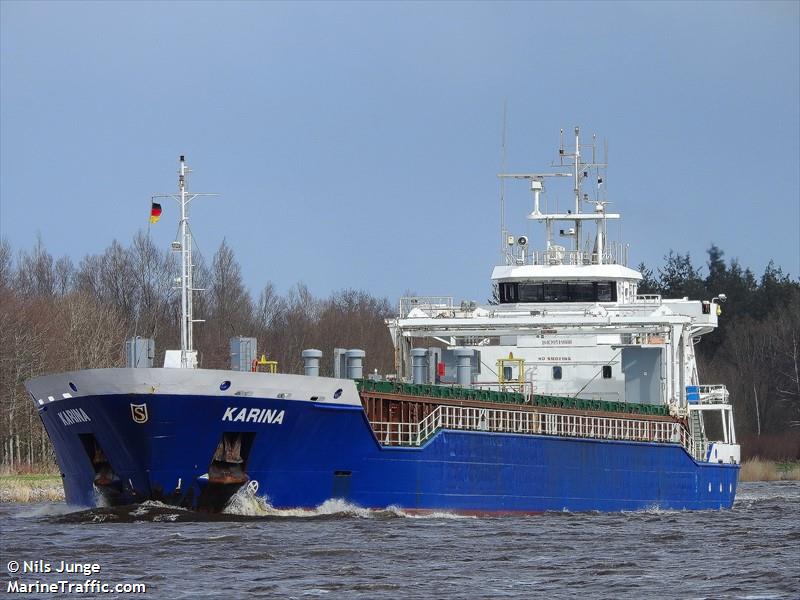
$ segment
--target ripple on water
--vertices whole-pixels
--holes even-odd
[[[310,511],[287,511],[271,508],[266,499],[246,500],[223,515],[202,515],[162,505],[77,510],[57,505],[3,506],[0,515],[3,554],[17,559],[62,558],[66,552],[83,560],[101,562],[106,581],[145,581],[154,597],[194,598],[215,596],[223,589],[228,596],[363,598],[371,600],[432,597],[516,598],[581,596],[603,600],[647,597],[797,600],[800,595],[797,574],[800,561],[800,529],[797,518],[800,501],[800,482],[787,485],[743,484],[733,511],[654,511],[613,514],[548,513],[543,515],[496,518],[463,517],[447,514],[417,516],[398,509],[371,511],[337,500]]]

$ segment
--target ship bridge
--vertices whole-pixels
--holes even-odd
[[[506,265],[496,266],[492,273],[492,281],[497,287],[499,304],[569,302],[633,302],[637,293],[638,284],[642,278],[641,274],[634,270],[619,264],[580,265],[555,263],[551,264]]]

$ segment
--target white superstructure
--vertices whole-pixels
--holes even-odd
[[[567,151],[562,144],[552,173],[500,174],[501,178],[529,180],[533,198],[532,209],[527,218],[544,225],[545,243],[542,250],[530,250],[528,237],[511,234],[506,228],[501,193],[501,262],[492,272],[496,303],[484,306],[465,302],[456,305],[450,297],[417,297],[401,299],[399,315],[387,323],[394,343],[398,378],[412,380],[412,349],[430,348],[426,383],[456,383],[456,351],[472,350],[472,386],[518,392],[528,395],[552,395],[610,402],[667,405],[674,416],[687,417],[693,438],[707,440],[704,417],[710,410],[722,416],[715,425],[721,441],[709,446],[723,462],[739,461],[730,403],[724,386],[701,386],[695,360],[694,345],[702,335],[715,330],[724,295],[708,300],[670,299],[637,293],[642,274],[626,266],[628,248],[608,238],[608,222],[618,220],[621,215],[606,212],[605,164],[595,160],[595,144],[581,146],[579,129],[575,128],[575,149]],[[549,212],[544,182],[556,178],[571,179],[574,202],[569,210]],[[594,185],[591,194],[582,190],[589,180]],[[556,244],[556,233],[567,241]]]

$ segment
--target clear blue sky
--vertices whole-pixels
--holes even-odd
[[[319,296],[349,286],[394,300],[406,290],[483,301],[489,296],[489,275],[498,258],[498,180],[503,102],[508,101],[508,170],[541,169],[553,158],[560,130],[579,125],[609,141],[611,163],[607,181],[613,209],[623,213],[623,240],[631,244],[631,262],[659,265],[668,250],[687,251],[702,265],[711,242],[760,274],[770,257],[795,277],[800,273],[800,33],[799,2],[486,3],[38,2],[2,1],[0,229],[16,250],[33,246],[38,231],[53,255],[100,253],[115,237],[127,245],[138,228],[146,228],[150,193],[175,190],[178,154],[185,154],[194,170],[193,189],[223,194],[194,204],[192,224],[200,248],[208,260],[226,235],[254,293],[269,279],[283,292],[300,280]],[[521,185],[508,187],[508,217],[523,233],[529,192]],[[151,232],[165,248],[175,235],[176,206],[164,203],[164,216]]]

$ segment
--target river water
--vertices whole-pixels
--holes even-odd
[[[334,598],[584,598],[800,599],[800,482],[742,483],[733,510],[716,512],[651,511],[609,514],[550,513],[523,517],[462,517],[446,514],[418,517],[395,511],[368,511],[333,501],[312,513],[277,512],[253,498],[242,498],[225,516],[201,516],[161,505],[75,511],[62,504],[0,505],[1,597],[19,597],[25,594],[8,592],[11,580],[34,585],[36,581],[82,583],[89,579],[110,584],[145,583],[148,592],[118,597],[195,598],[199,597]],[[21,573],[10,575],[8,562],[38,561],[56,571],[61,561],[99,564],[99,574]],[[63,597],[117,597],[113,594],[74,593]],[[62,597],[58,594],[35,593],[33,597]]]

